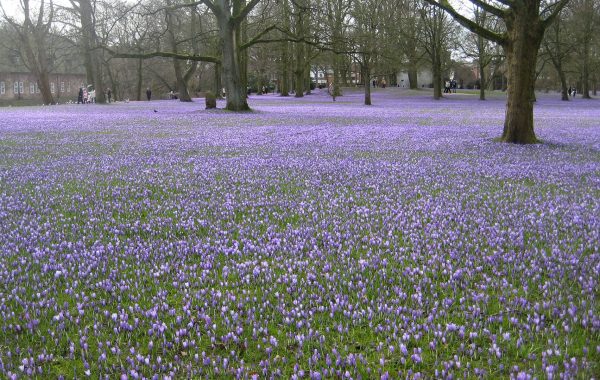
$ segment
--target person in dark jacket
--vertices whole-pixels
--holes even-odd
[[[152,92],[150,88],[148,87],[146,91],[147,99],[149,102],[151,99]]]
[[[83,89],[81,86],[78,93],[78,98],[77,103],[79,104],[83,104]]]

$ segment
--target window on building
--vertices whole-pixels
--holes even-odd
[[[71,86],[70,82],[67,82],[67,92],[70,93],[71,93]]]
[[[35,83],[36,93],[40,93],[40,89],[39,88],[38,83]]]
[[[14,94],[18,94],[19,92],[18,82],[14,82],[13,89]]]
[[[35,84],[32,82],[30,82],[30,87],[29,85],[30,89],[29,87],[30,91],[30,94],[34,94],[35,92]]]
[[[5,82],[1,81],[3,82],[0,82],[0,95],[6,94],[5,93]]]
[[[65,83],[63,82],[61,82],[60,87],[60,92],[65,92]]]
[[[51,88],[51,93],[54,94],[55,92],[55,84],[53,81],[51,84],[50,82]]]
[[[19,93],[24,94],[24,84],[23,82],[19,82]]]

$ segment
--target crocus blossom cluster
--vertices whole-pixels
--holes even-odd
[[[495,142],[503,127],[504,99],[477,100],[472,96],[455,94],[435,103],[426,93],[384,89],[374,91],[372,108],[361,105],[361,94],[350,91],[333,103],[324,92],[297,99],[267,95],[250,97],[251,113],[203,110],[202,104],[158,101],[98,105],[0,109],[0,378],[40,378],[165,379],[192,378],[390,379],[395,378],[508,377],[520,379],[588,377],[600,373],[600,250],[600,104],[599,100],[560,102],[557,96],[539,95],[534,119],[541,144],[520,146]]]

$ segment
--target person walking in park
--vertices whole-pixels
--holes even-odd
[[[83,104],[83,87],[80,87],[78,94],[78,98],[77,103],[79,104]]]
[[[146,91],[147,100],[150,101],[151,99],[152,92],[150,88],[148,87]]]
[[[335,90],[335,86],[334,82],[331,82],[328,88],[328,92],[329,94],[332,98],[335,103],[336,97]]]
[[[108,88],[107,91],[106,95],[108,103],[110,104],[111,102],[112,93],[110,88]]]

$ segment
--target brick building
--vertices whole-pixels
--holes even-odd
[[[43,103],[37,79],[24,64],[16,51],[0,44],[0,104],[23,100],[33,103]],[[61,59],[54,59],[54,54],[50,55],[51,69],[49,76],[51,92],[56,103],[76,102],[79,89],[82,85],[86,85],[86,75],[79,58],[74,52],[70,51],[61,55]]]

